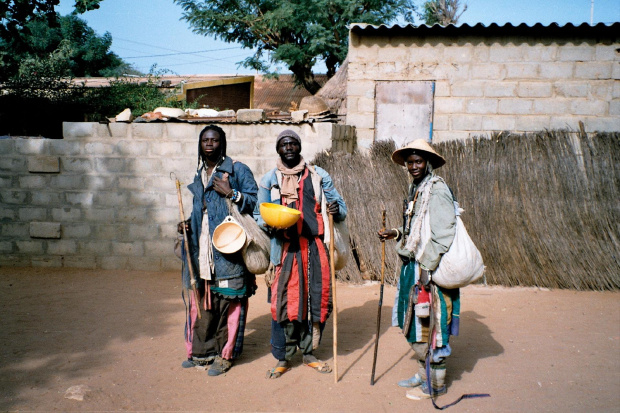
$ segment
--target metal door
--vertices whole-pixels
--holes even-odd
[[[379,81],[376,85],[376,100],[375,141],[394,139],[397,149],[414,140],[422,138],[430,142],[432,138],[432,128],[434,85],[434,81]]]

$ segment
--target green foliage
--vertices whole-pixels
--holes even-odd
[[[112,41],[110,33],[99,36],[76,14],[98,8],[101,0],[75,0],[75,11],[70,16],[60,16],[54,11],[60,0],[0,0],[0,80],[3,92],[0,96],[0,134],[41,135],[52,137],[62,137],[62,121],[99,121],[116,115],[129,106],[136,117],[161,106],[186,107],[185,103],[157,88],[157,84],[162,73],[153,68],[146,82],[137,82],[134,78],[122,76],[127,73],[135,74],[134,70],[117,56],[109,51]],[[108,88],[89,88],[74,83],[73,78],[89,76],[115,77]]]
[[[465,3],[461,4],[461,0],[426,0],[422,7],[423,9],[419,16],[427,25],[439,24],[445,26],[449,24],[457,24],[461,16],[467,9],[467,4]]]
[[[436,0],[429,0],[424,3],[422,7],[423,9],[419,16],[422,21],[426,24],[430,26],[439,23],[439,19],[435,11],[436,9]]]
[[[21,50],[8,50],[2,58],[6,69],[5,76],[9,78],[17,74],[22,75],[27,68],[22,67],[26,61],[30,64],[37,59],[42,65],[55,57],[61,56],[67,61],[60,75],[77,77],[96,76],[119,76],[131,70],[130,66],[115,54],[109,51],[113,40],[109,33],[99,36],[89,27],[85,21],[73,15],[68,16],[59,16],[57,20],[58,26],[50,26],[46,20],[35,20],[28,23],[22,37],[23,44],[28,48]],[[0,39],[0,45],[10,46]]]
[[[163,72],[158,72],[152,67],[151,72],[147,77],[146,81],[137,82],[136,79],[128,77],[122,78],[117,78],[110,82],[110,87],[93,88],[84,96],[91,110],[88,117],[98,120],[104,118],[113,117],[122,111],[126,108],[131,108],[133,116],[137,117],[158,107],[196,108],[196,104],[189,104],[184,100],[176,100],[176,93],[166,93],[158,89],[157,85]]]
[[[0,135],[6,134],[35,136],[40,135],[57,138],[62,137],[62,121],[102,121],[115,116],[126,108],[131,108],[134,118],[161,106],[185,108],[194,108],[198,105],[177,100],[175,92],[164,92],[157,87],[164,72],[158,71],[153,67],[146,81],[130,77],[118,77],[112,80],[109,87],[90,88],[73,82],[60,74],[66,70],[66,61],[59,50],[44,61],[34,59],[22,65],[22,72],[4,85],[0,101]]]
[[[75,0],[74,9],[75,9],[74,13],[78,13],[81,14],[86,12],[87,11],[94,10],[99,8],[99,3],[103,0]]]
[[[348,46],[348,24],[359,22],[373,24],[388,24],[401,16],[407,21],[413,21],[413,12],[415,8],[412,0],[173,0],[184,9],[183,19],[187,21],[195,33],[214,37],[229,42],[238,42],[245,48],[255,49],[254,55],[239,64],[242,66],[266,72],[271,63],[281,62],[285,64],[293,74],[297,82],[313,94],[321,87],[315,80],[312,69],[319,60],[325,61],[328,77],[333,76],[346,57]]]
[[[55,51],[42,58],[34,56],[26,56],[20,64],[19,71],[16,75],[5,81],[3,87],[5,95],[16,95],[26,99],[43,99],[59,103],[72,100],[80,96],[81,92],[72,86],[71,78],[68,77],[69,67],[69,61],[66,56],[72,52],[69,43],[63,41]]]
[[[5,80],[19,72],[19,62],[24,59],[36,54],[31,43],[31,28],[43,25],[52,28],[59,28],[59,15],[55,11],[55,7],[59,4],[59,0],[0,0],[0,82]],[[75,10],[80,13],[97,8],[101,0],[75,0]],[[45,50],[46,55],[50,53],[55,49]]]

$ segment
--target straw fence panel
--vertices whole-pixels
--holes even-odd
[[[447,164],[437,171],[453,190],[464,212],[462,218],[472,238],[481,251],[487,267],[485,278],[489,284],[589,290],[615,290],[620,288],[620,133],[602,133],[589,136],[566,131],[546,131],[528,135],[508,134],[464,141],[452,141],[439,144],[435,147],[447,160]],[[363,278],[377,279],[381,266],[381,245],[375,234],[381,226],[381,208],[387,208],[388,228],[402,226],[402,203],[408,183],[406,171],[390,162],[391,146],[381,143],[373,148],[370,155],[321,155],[315,161],[330,172],[349,209],[348,223],[357,259],[352,259],[339,275],[341,279],[359,283]],[[388,242],[386,250],[386,281],[394,284],[400,263],[394,251],[394,242]]]

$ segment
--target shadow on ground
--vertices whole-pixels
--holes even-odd
[[[60,379],[82,380],[96,373],[99,367],[112,362],[110,353],[106,349],[112,342],[128,342],[142,336],[156,338],[171,327],[170,315],[178,311],[178,290],[172,287],[179,282],[159,273],[94,272],[90,271],[68,270],[49,272],[31,268],[9,269],[0,269],[0,310],[2,314],[0,321],[0,385],[3,395],[0,401],[0,410],[4,411],[21,402],[19,395],[21,390],[53,387],[54,382]],[[132,328],[119,328],[128,324]]]
[[[461,314],[460,331],[459,336],[451,338],[452,348],[452,354],[448,361],[448,373],[447,377],[448,385],[453,381],[459,381],[464,373],[468,373],[473,371],[477,362],[482,359],[501,355],[504,351],[502,345],[493,338],[492,333],[488,326],[482,321],[485,317],[473,311],[466,311]]]

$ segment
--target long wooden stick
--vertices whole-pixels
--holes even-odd
[[[380,299],[379,297],[377,320],[377,327],[375,340],[374,353],[370,384],[374,386],[374,381],[376,365],[378,349],[380,330],[381,314],[384,286],[385,257],[385,242],[386,241],[382,240],[382,253],[381,272]],[[386,224],[386,212],[384,208],[382,211],[382,230],[385,230]]]
[[[338,383],[338,373],[337,350],[337,313],[338,315],[337,306],[336,283],[334,252],[335,239],[334,232],[334,225],[333,216],[330,212],[329,217],[330,242],[329,247],[332,290],[333,310],[333,345],[334,367],[334,383]]]
[[[181,191],[181,185],[180,181],[176,178],[176,184],[178,199],[180,217],[182,226],[185,249],[186,249],[187,264],[190,276],[190,281],[197,309],[197,315],[198,319],[201,319],[200,304],[199,296],[197,291],[196,284],[196,280],[193,272],[193,268],[189,251],[189,247],[183,207]]]

